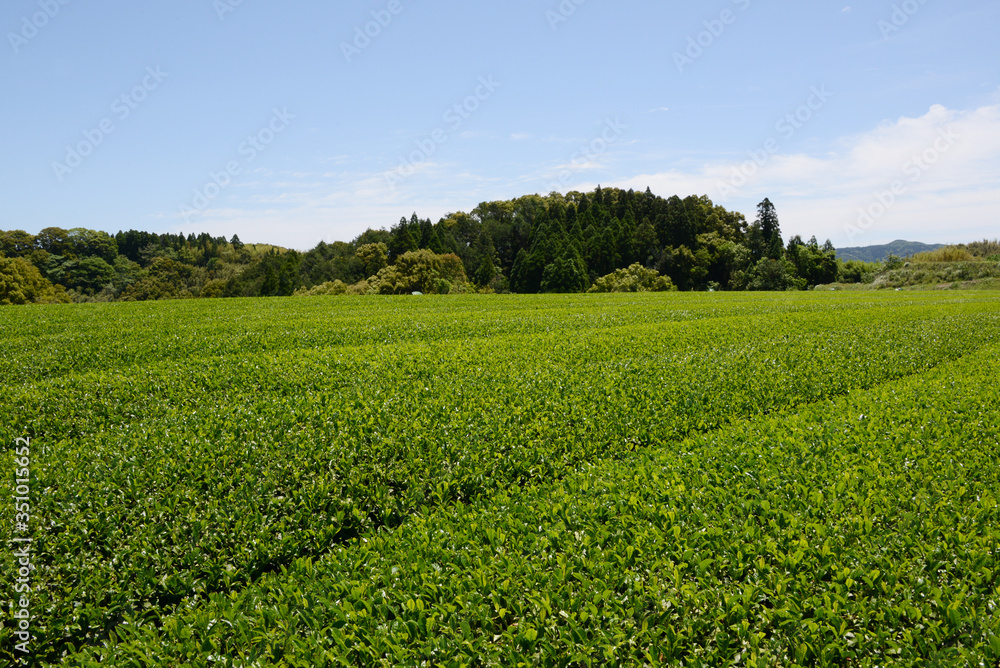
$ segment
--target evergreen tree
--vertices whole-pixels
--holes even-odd
[[[757,206],[757,221],[762,235],[764,256],[773,259],[782,258],[784,245],[782,240],[778,218],[775,208],[767,197]]]
[[[437,231],[429,219],[420,220],[420,248],[430,250],[436,254],[443,254],[443,246]]]
[[[392,237],[389,247],[390,261],[394,262],[399,257],[407,252],[419,250],[421,238],[420,231],[420,222],[415,212],[408,222],[405,217],[401,218],[398,225],[393,227],[391,231]]]

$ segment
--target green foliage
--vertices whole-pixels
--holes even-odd
[[[116,239],[105,232],[90,230],[83,228],[74,228],[69,231],[68,236],[73,246],[74,253],[81,258],[98,258],[110,266],[119,255],[118,247]]]
[[[761,235],[761,247],[760,251],[761,257],[777,260],[782,257],[783,242],[781,237],[780,226],[775,207],[767,197],[757,207],[757,218],[754,225],[759,226]]]
[[[363,265],[365,276],[373,276],[387,266],[388,262],[388,249],[386,243],[373,243],[360,246],[356,252],[356,256]]]
[[[665,292],[675,290],[669,278],[661,276],[657,271],[644,268],[641,264],[636,263],[625,269],[620,269],[611,274],[597,279],[588,291],[592,293],[627,292]]]
[[[407,251],[397,259],[395,264],[384,268],[368,281],[368,294],[394,295],[407,294],[415,291],[427,293],[449,293],[455,284],[464,284],[467,279],[460,259],[454,254],[439,255],[428,250]]]
[[[903,259],[893,254],[889,254],[883,264],[883,268],[887,271],[891,271],[899,269],[903,267],[904,263]]]
[[[971,254],[977,258],[986,259],[991,261],[1000,262],[1000,240],[991,240],[985,239],[982,241],[970,243],[966,247]]]
[[[572,253],[568,253],[544,267],[540,289],[542,293],[576,293],[583,292],[588,288],[589,282],[582,259]]]
[[[303,288],[295,292],[295,296],[338,296],[348,294],[349,286],[338,279],[334,281],[321,284],[310,289]]]
[[[371,276],[356,253],[356,243],[335,242],[330,245],[322,242],[312,250],[302,255],[299,265],[299,282],[306,287],[337,281],[352,284]],[[377,261],[373,257],[369,261]]]
[[[839,265],[838,272],[838,281],[842,283],[852,284],[865,283],[871,283],[880,268],[877,263],[869,263],[856,260],[852,260],[845,262],[838,261]]]
[[[783,291],[793,289],[806,289],[805,279],[797,279],[794,272],[794,265],[787,260],[764,257],[749,271],[747,278],[746,289],[753,291]]]
[[[12,231],[0,231],[0,253],[9,258],[20,257],[26,257],[36,248],[35,243],[35,237],[21,230],[16,230]]]
[[[926,244],[901,240],[897,240],[888,244],[862,247],[842,248],[836,250],[838,259],[845,261],[857,261],[869,263],[877,263],[884,262],[890,254],[905,258],[921,252],[932,251],[943,246],[943,244]]]
[[[376,292],[395,295],[411,287],[407,271],[391,270],[405,254],[424,250],[439,256],[456,256],[466,276],[418,279],[422,292],[464,291],[533,293],[546,292],[572,293],[586,290],[596,279],[637,264],[660,273],[681,291],[806,288],[860,277],[839,277],[832,244],[803,243],[797,236],[784,248],[776,208],[768,198],[759,203],[756,222],[748,226],[743,215],[718,206],[705,196],[660,198],[652,193],[601,187],[592,192],[526,196],[502,202],[484,202],[469,212],[451,212],[435,223],[414,213],[389,229],[367,230],[352,241],[322,242],[305,252],[204,234],[156,234],[132,230],[114,235],[82,229],[47,228],[36,236],[17,231],[0,233],[0,253],[27,258],[52,281],[66,286],[75,301],[209,297],[284,296],[339,282],[352,287],[349,293]],[[89,258],[98,258],[116,270],[110,282],[105,267],[89,261],[82,273],[73,270]],[[192,271],[166,271],[153,264],[165,259],[189,267]],[[984,243],[968,249],[970,254],[988,253],[992,247]],[[118,265],[122,257],[132,264]]]
[[[199,280],[205,271],[166,257],[158,257],[153,260],[148,269],[144,271],[139,279],[125,290],[121,297],[123,301],[139,301],[186,298],[197,297],[196,290],[203,281]]]
[[[755,222],[748,226],[743,215],[718,206],[705,196],[660,198],[652,193],[601,187],[590,193],[531,195],[507,201],[481,203],[470,212],[449,213],[435,224],[414,214],[389,229],[367,230],[352,241],[323,242],[304,252],[206,234],[157,234],[132,230],[114,235],[82,228],[46,228],[35,236],[22,231],[0,232],[0,255],[26,258],[52,283],[63,286],[75,302],[325,294],[330,290],[349,294],[421,292],[570,293],[584,291],[598,278],[635,265],[659,272],[680,290],[788,290],[840,283],[871,283],[881,268],[840,263],[829,240],[822,246],[793,237],[784,249],[775,205],[767,198],[759,204]],[[435,276],[428,272],[392,269],[403,256],[418,250],[449,258],[462,274]],[[949,250],[952,258],[965,257],[988,262],[1000,261],[997,242],[983,241]],[[991,274],[951,270],[954,263],[943,262],[955,286],[986,286]],[[882,282],[894,285],[930,285],[932,272],[921,271],[911,284],[895,276]],[[884,248],[932,248],[901,241]]]
[[[168,618],[163,629],[127,629],[121,646],[86,653],[107,662],[127,651],[183,660],[205,650],[222,657],[255,654],[266,664],[357,665],[385,663],[412,665],[431,660],[453,665],[876,665],[887,659],[899,666],[994,664],[1000,657],[995,601],[997,520],[995,429],[961,420],[1000,407],[995,386],[982,397],[980,380],[1000,371],[995,347],[972,357],[883,388],[690,437],[673,448],[650,449],[588,466],[553,484],[502,489],[490,498],[422,512],[400,528],[337,547],[323,560],[301,559],[234,596],[214,596],[203,607]]]
[[[59,280],[58,282],[86,294],[93,294],[101,291],[106,285],[113,284],[116,274],[115,269],[102,258],[97,256],[88,256],[79,260],[66,262],[59,267],[59,271],[65,276],[65,280]]]
[[[281,252],[272,248],[248,265],[245,270],[231,278],[226,285],[224,294],[228,297],[253,296],[291,296],[301,285],[301,267],[303,260],[302,255],[294,251]]]
[[[891,270],[888,266],[873,280],[873,288],[898,288],[914,286],[929,286],[946,285],[1000,278],[1000,264],[986,261],[972,261],[970,262],[921,262],[897,263]]]
[[[611,664],[762,665],[910,665],[996,663],[997,486],[1000,324],[996,295],[874,294],[785,296],[653,294],[448,299],[238,300],[0,310],[0,357],[9,361],[0,391],[0,442],[32,436],[34,664],[38,665],[199,665],[210,660],[225,665]],[[0,658],[9,659],[11,625],[0,628]],[[0,512],[2,531],[11,536],[11,505]],[[3,560],[0,575],[11,583],[16,563]],[[0,492],[9,497],[14,476],[5,474]]]
[[[77,257],[76,249],[76,245],[72,234],[68,231],[58,227],[49,227],[43,229],[35,236],[34,241],[36,247],[52,255],[67,256],[71,258]]]
[[[8,258],[0,257],[0,305],[19,305],[39,303],[56,303],[69,301],[64,290],[56,287],[41,274],[36,267],[20,257]]]
[[[800,279],[799,286],[803,283],[808,287],[835,282],[838,278],[839,267],[837,261],[835,252],[828,241],[826,246],[831,249],[825,251],[820,247],[815,237],[811,238],[808,243],[803,242],[798,235],[789,240],[785,256],[792,265],[795,276]]]
[[[678,248],[669,247],[664,249],[658,264],[659,270],[670,278],[682,290],[692,290],[698,288],[707,278],[707,268],[699,264],[699,258],[686,246],[682,245]]]
[[[390,260],[394,262],[402,255],[408,252],[415,251],[420,249],[421,234],[421,222],[414,212],[408,222],[405,218],[401,218],[399,224],[393,227],[391,231],[392,238],[388,246]]]
[[[975,257],[970,251],[965,248],[953,246],[947,246],[935,250],[918,253],[909,258],[911,262],[923,263],[944,262],[968,262],[975,261]]]

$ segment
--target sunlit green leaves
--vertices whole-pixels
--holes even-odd
[[[1000,318],[993,297],[643,295],[622,297],[422,300],[296,300],[122,305],[0,314],[13,334],[0,345],[12,381],[0,389],[6,441],[29,433],[44,450],[37,462],[38,626],[40,657],[56,664],[64,651],[118,665],[141,665],[143,656],[171,657],[170,663],[233,665],[496,664],[596,665],[657,663],[777,665],[989,656],[997,629],[997,408],[991,384]]]

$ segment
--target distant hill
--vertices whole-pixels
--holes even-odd
[[[944,244],[929,244],[901,240],[897,240],[888,244],[863,247],[856,247],[836,249],[837,257],[845,261],[856,260],[868,262],[880,262],[885,260],[890,254],[905,258],[920,252],[935,250],[944,247]]]

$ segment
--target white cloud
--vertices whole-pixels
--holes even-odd
[[[683,164],[661,172],[623,174],[623,166],[630,162],[617,145],[607,153],[592,155],[558,165],[536,165],[515,175],[496,174],[455,164],[424,161],[391,190],[384,171],[357,172],[323,169],[314,172],[253,172],[252,179],[233,187],[190,223],[178,222],[175,229],[190,228],[229,235],[237,230],[244,241],[272,242],[300,249],[312,248],[319,241],[349,240],[369,228],[388,227],[411,213],[434,220],[454,210],[470,210],[480,202],[542,192],[560,168],[573,176],[561,190],[590,190],[600,184],[644,191],[647,187],[660,196],[706,194],[719,204],[743,212],[752,220],[757,202],[768,196],[777,205],[785,237],[797,234],[831,240],[838,246],[878,243],[900,238],[932,242],[961,242],[998,234],[997,205],[1000,192],[1000,101],[974,110],[958,111],[935,105],[923,116],[887,121],[867,132],[835,140],[811,153],[774,153],[748,176],[745,183],[726,198],[724,191],[746,161],[726,160]],[[891,192],[894,182],[903,187],[890,206],[865,229],[850,230],[858,227],[859,210],[878,209],[878,195]],[[955,137],[945,151],[942,135]],[[350,162],[339,155],[335,162]]]
[[[878,243],[898,238],[932,241],[966,241],[998,230],[997,205],[1000,193],[1000,104],[961,112],[935,105],[923,116],[884,123],[866,133],[841,139],[822,154],[772,154],[760,167],[751,161],[710,163],[689,171],[677,170],[622,178],[618,185],[640,189],[651,187],[656,193],[707,194],[716,202],[743,211],[751,218],[756,202],[768,196],[779,208],[784,233],[830,237],[837,245]]]
[[[417,166],[404,177],[395,171],[360,174],[345,172],[269,174],[271,181],[258,174],[257,180],[239,183],[185,222],[179,213],[170,212],[154,216],[159,220],[175,220],[169,227],[171,232],[196,230],[229,237],[235,232],[247,243],[270,243],[306,251],[320,242],[349,241],[369,228],[389,228],[403,217],[409,218],[412,213],[436,221],[448,213],[464,207],[471,208],[481,201],[495,198],[489,194],[498,188],[494,183],[470,173],[453,174],[447,164],[425,162]],[[400,179],[392,191],[387,180],[389,176]]]

